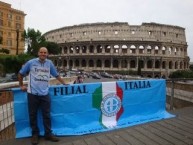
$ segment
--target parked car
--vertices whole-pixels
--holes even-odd
[[[92,78],[97,79],[101,79],[101,76],[100,75],[96,73],[92,73]]]
[[[112,78],[114,77],[106,72],[101,72],[100,75],[105,78]]]

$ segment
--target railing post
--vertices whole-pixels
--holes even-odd
[[[175,81],[173,79],[171,82],[171,92],[170,105],[170,110],[173,110],[174,100],[174,85]]]

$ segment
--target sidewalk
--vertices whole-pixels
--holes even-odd
[[[45,141],[43,137],[42,139],[41,137],[40,142],[38,145],[146,145],[164,145],[168,144],[179,145],[188,145],[193,144],[193,107],[189,107],[177,110],[176,110],[171,113],[176,114],[176,117],[174,118],[151,122],[126,128],[116,130],[112,131],[94,134],[78,136],[73,136],[59,137],[60,141],[56,143]],[[30,138],[26,138],[22,139],[15,139],[0,143],[0,145],[31,145]]]

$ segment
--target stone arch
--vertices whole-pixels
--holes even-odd
[[[147,68],[152,68],[153,66],[153,61],[152,60],[148,60],[147,63]]]
[[[144,68],[144,60],[139,60],[139,64],[137,65],[140,65],[140,68]]]
[[[118,60],[116,59],[114,59],[113,62],[113,68],[118,68],[119,64]]]
[[[75,48],[76,53],[80,53],[80,48],[81,47],[77,46]]]
[[[70,46],[70,48],[69,52],[72,53],[74,52],[74,50],[73,46]]]
[[[91,45],[89,47],[89,53],[94,53],[94,47],[95,46]]]
[[[180,69],[184,68],[183,67],[183,62],[181,60],[180,65]]]
[[[94,67],[94,62],[91,58],[88,63],[89,67]]]
[[[78,67],[79,67],[80,63],[79,65],[79,60],[77,58],[75,61],[75,66]]]
[[[127,45],[122,45],[121,49],[122,47],[122,52],[123,54],[127,54],[127,49],[128,49]]]
[[[168,49],[168,54],[171,55],[172,53],[172,48],[170,46]]]
[[[102,53],[102,46],[101,45],[97,45],[97,53]]]
[[[130,48],[130,53],[135,54],[136,52],[136,46],[135,45],[131,45]]]
[[[159,54],[159,46],[155,46],[154,54],[155,52],[155,54]]]
[[[152,52],[152,48],[149,44],[146,49],[147,49],[147,54],[151,54]]]
[[[82,46],[82,53],[86,53],[87,52],[87,48],[84,44],[84,46]]]
[[[67,54],[68,52],[68,48],[65,46],[63,49],[63,54]]]
[[[130,63],[130,68],[136,68],[136,61],[135,60],[131,60]]]
[[[63,66],[66,67],[67,67],[67,60],[64,59],[63,62]]]
[[[121,60],[121,68],[127,68],[127,61],[128,60],[125,59]]]
[[[165,55],[166,53],[166,47],[164,45],[162,48],[162,54]]]
[[[166,69],[166,61],[163,61],[162,64],[162,69]]]
[[[69,61],[69,65],[72,69],[73,65],[73,60],[70,59]]]
[[[155,68],[160,68],[160,62],[161,61],[157,60],[155,62]]]
[[[110,64],[110,60],[106,59],[104,62],[104,66],[108,68],[109,68],[111,63]]]
[[[141,45],[139,47],[139,54],[144,54],[144,47],[145,46]]]
[[[175,64],[175,69],[178,69],[178,61],[176,61]]]
[[[105,48],[105,53],[110,53],[111,48],[110,45],[106,45]]]
[[[174,54],[175,55],[177,55],[177,48],[175,47],[173,48]]]
[[[82,68],[83,67],[86,67],[87,64],[85,59],[83,59],[81,63]]]
[[[102,62],[99,58],[96,62],[96,67],[102,67]]]
[[[119,53],[119,47],[120,49],[119,45],[114,45],[113,47],[114,53]]]
[[[173,65],[172,61],[169,61],[169,69],[172,69]]]

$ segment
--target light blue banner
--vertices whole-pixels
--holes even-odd
[[[57,85],[51,86],[49,91],[51,99],[51,113],[52,127],[53,133],[60,136],[67,135],[79,135],[100,132],[121,128],[144,123],[157,120],[169,118],[175,116],[168,113],[165,108],[166,104],[166,85],[165,80],[152,80],[136,80],[122,81],[112,82],[76,84],[66,86],[62,85]],[[31,130],[29,126],[29,122],[27,102],[27,94],[23,92],[18,88],[13,89],[14,95],[14,109],[16,132],[16,138],[26,137],[31,136]],[[42,118],[39,114],[38,120],[41,133],[39,134],[44,135],[42,123]]]

